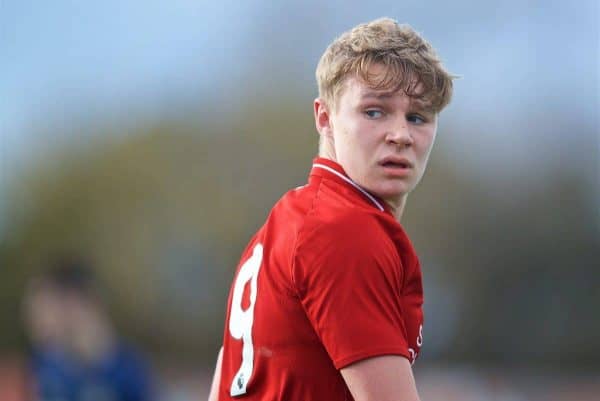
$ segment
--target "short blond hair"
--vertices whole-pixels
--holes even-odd
[[[389,18],[381,18],[370,22],[362,24],[344,33],[330,44],[320,59],[316,71],[316,76],[320,97],[329,107],[334,109],[347,77],[354,75],[360,78],[373,88],[385,90],[403,90],[408,96],[418,98],[436,113],[441,111],[451,100],[454,76],[446,71],[432,46],[408,25],[400,24]],[[383,65],[386,72],[377,75],[369,72],[372,66],[377,64]]]

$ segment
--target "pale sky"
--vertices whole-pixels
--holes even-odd
[[[442,120],[456,129],[451,138],[439,139],[450,152],[467,148],[475,150],[463,156],[464,161],[492,171],[506,164],[506,155],[511,154],[511,165],[544,166],[548,158],[563,152],[563,141],[568,140],[572,147],[588,148],[587,160],[594,157],[589,148],[597,145],[589,132],[598,131],[599,19],[598,1],[506,1],[495,4],[477,1],[440,2],[436,1],[281,1],[227,1],[221,2],[185,0],[157,1],[140,0],[68,1],[34,1],[0,0],[0,186],[13,169],[25,165],[53,139],[43,133],[45,124],[51,124],[60,131],[75,119],[92,116],[109,121],[117,115],[133,115],[142,120],[173,111],[180,103],[201,98],[206,93],[217,93],[272,63],[310,96],[315,95],[314,67],[322,50],[335,36],[354,25],[384,15],[412,25],[436,46],[448,68],[462,77],[456,84],[455,99]],[[543,145],[545,152],[531,152]],[[473,125],[480,134],[473,136]]]

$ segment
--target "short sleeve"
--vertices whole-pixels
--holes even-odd
[[[403,270],[396,248],[374,216],[366,215],[349,215],[331,221],[308,224],[298,244],[292,269],[292,278],[307,316],[336,368],[340,369],[360,360],[375,356],[393,354],[410,358],[400,295]]]

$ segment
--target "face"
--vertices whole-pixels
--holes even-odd
[[[429,110],[416,99],[411,99],[402,90],[393,92],[372,89],[358,77],[347,78],[346,83],[339,96],[335,110],[328,109],[318,98],[315,102],[315,116],[319,133],[324,136],[324,156],[332,159],[340,164],[352,180],[371,193],[380,197],[394,208],[401,207],[408,193],[412,191],[420,180],[425,170],[437,129],[437,114]]]
[[[31,338],[35,343],[44,344],[56,344],[61,343],[66,333],[63,307],[63,303],[60,295],[57,290],[50,288],[41,288],[27,297],[25,305],[26,320]]]

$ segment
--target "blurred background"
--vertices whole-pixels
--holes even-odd
[[[250,236],[262,223],[274,202],[288,189],[305,183],[318,140],[312,118],[312,101],[317,94],[313,71],[323,50],[337,35],[359,23],[385,15],[410,24],[434,45],[448,70],[459,75],[452,103],[441,115],[437,142],[424,180],[409,200],[403,223],[420,255],[424,275],[426,319],[423,350],[414,371],[423,400],[590,400],[600,395],[600,87],[599,3],[595,0],[482,2],[478,1],[243,1],[67,1],[39,2],[0,0],[0,400],[22,400],[32,345],[24,323],[23,298],[30,279],[46,269],[57,255],[74,254],[88,259],[103,289],[104,300],[117,332],[147,358],[156,378],[160,401],[205,400],[223,330],[226,297],[237,261]]]

